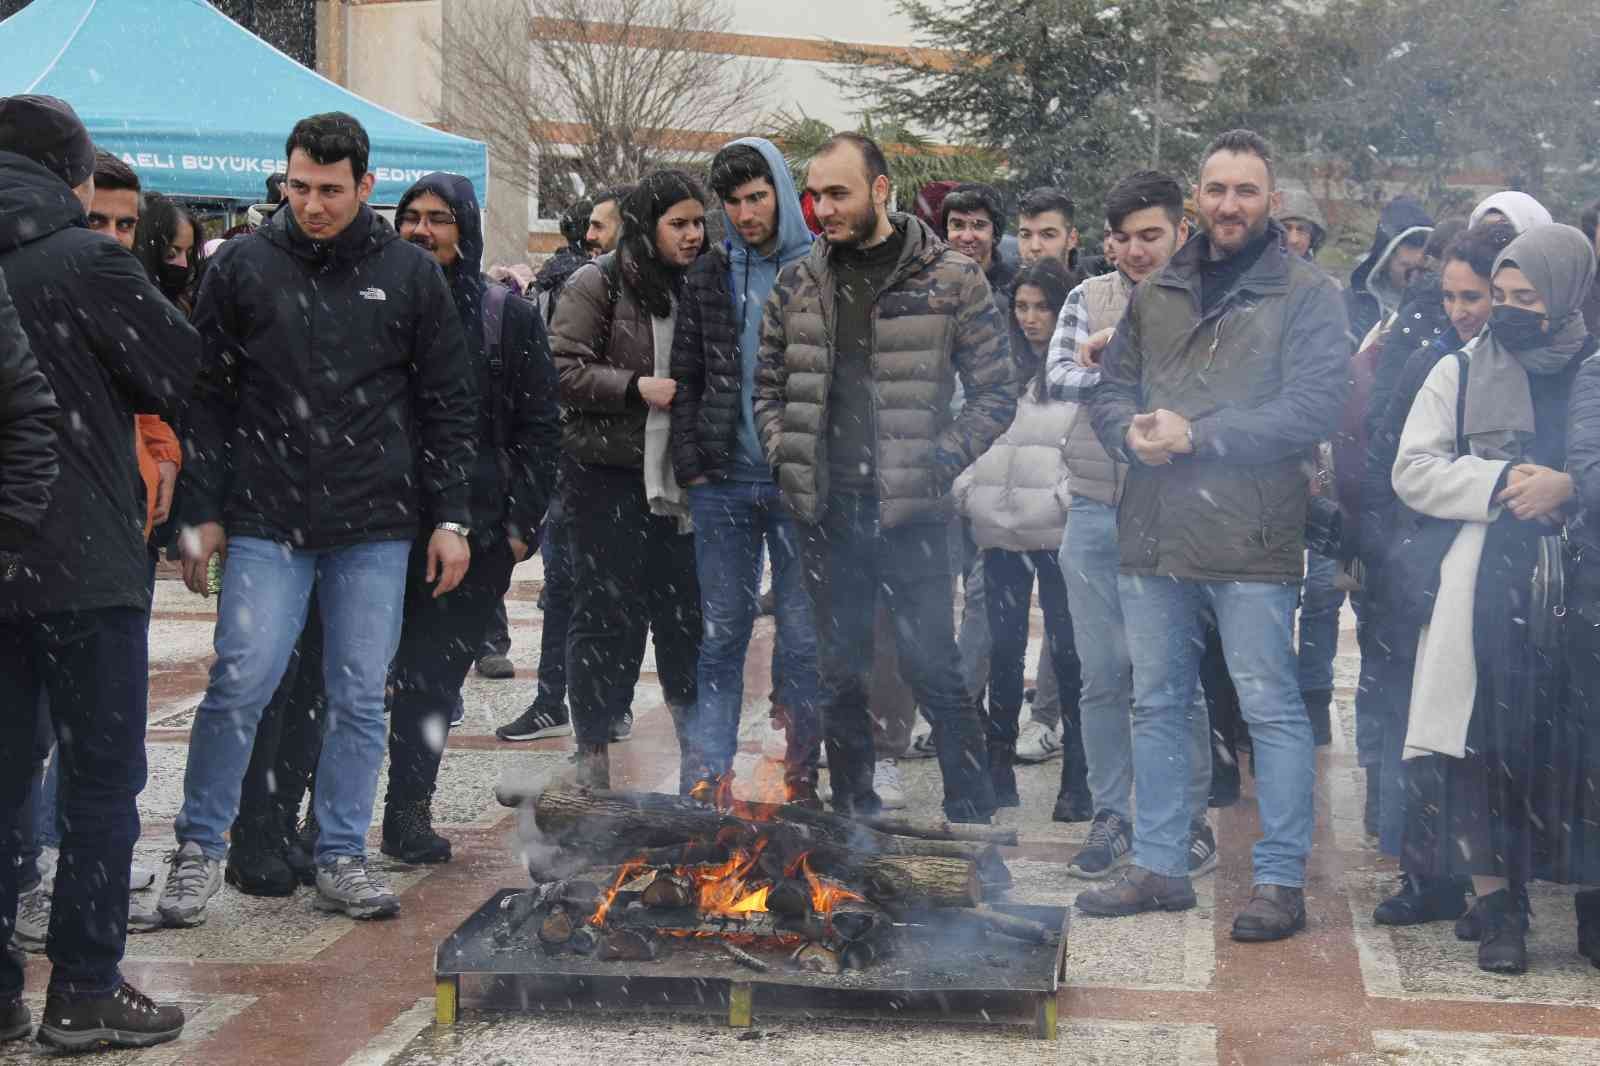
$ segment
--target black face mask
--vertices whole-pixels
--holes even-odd
[[[1527,309],[1504,305],[1497,305],[1490,311],[1489,326],[1496,340],[1506,349],[1513,352],[1525,351],[1541,347],[1547,344],[1550,338],[1544,327],[1548,316]]]
[[[158,269],[158,283],[161,290],[169,299],[173,299],[183,294],[188,287],[190,280],[189,266],[169,263],[161,263]]]

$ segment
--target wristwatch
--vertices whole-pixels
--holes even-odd
[[[1193,423],[1190,423],[1186,428],[1186,434],[1188,443],[1193,454],[1196,444]]]
[[[438,531],[444,531],[453,533],[465,539],[470,538],[471,531],[469,527],[455,522],[438,522],[435,528]]]

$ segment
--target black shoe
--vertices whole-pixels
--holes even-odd
[[[1596,968],[1600,968],[1600,890],[1588,890],[1577,892],[1574,898],[1578,926],[1577,941],[1579,954],[1589,959]]]
[[[1461,918],[1466,911],[1465,890],[1462,882],[1454,878],[1424,878],[1401,874],[1399,891],[1381,902],[1374,910],[1373,919],[1377,925],[1406,926]]]
[[[988,746],[988,770],[993,789],[996,808],[1020,807],[1020,798],[1017,789],[1014,764],[1015,742],[990,742]]]
[[[463,695],[458,692],[449,717],[449,726],[452,728],[459,726],[464,722],[465,716],[464,700]]]
[[[611,724],[610,739],[613,743],[625,741],[631,738],[634,721],[632,709],[624,711],[620,717]]]
[[[452,857],[451,841],[434,832],[431,820],[431,800],[386,803],[382,832],[381,853],[409,864],[440,864],[449,862]]]
[[[515,677],[515,667],[511,660],[506,655],[494,653],[482,656],[477,659],[475,666],[476,670],[479,675],[489,679],[509,679]]]
[[[1454,931],[1456,939],[1469,942],[1481,941],[1486,920],[1482,904],[1482,899],[1475,897],[1471,908],[1455,922]],[[1525,889],[1520,892],[1521,920],[1524,931],[1530,927],[1531,904]]]
[[[46,1046],[71,1051],[86,1050],[104,1045],[112,1047],[147,1047],[175,1040],[182,1032],[186,1018],[179,1007],[157,1005],[125,981],[115,990],[97,997],[70,1000],[54,994],[48,996],[37,1035],[38,1042]]]
[[[312,850],[308,850],[299,839],[290,841],[283,854],[283,859],[295,877],[298,884],[306,886],[314,886],[316,881],[316,867]]]
[[[0,999],[0,1043],[26,1038],[32,1031],[32,1019],[31,1012],[19,995],[6,999]]]
[[[227,858],[224,876],[225,882],[247,895],[261,897],[285,897],[293,894],[299,883],[294,872],[279,852],[247,844],[231,848]]]
[[[1376,838],[1380,835],[1380,816],[1381,770],[1377,768],[1368,768],[1365,772],[1366,793],[1363,818],[1364,830],[1367,836]]]
[[[1191,825],[1191,839],[1188,854],[1189,877],[1196,878],[1215,870],[1218,860],[1218,852],[1213,830],[1205,819],[1201,818]]]
[[[1491,973],[1519,974],[1527,970],[1526,924],[1520,901],[1510,889],[1502,889],[1480,898],[1477,908],[1480,914],[1481,928],[1478,951],[1478,962],[1480,969]]]
[[[1235,917],[1231,934],[1234,940],[1244,942],[1265,942],[1285,939],[1306,927],[1306,913],[1303,889],[1269,884],[1256,884],[1249,902]]]
[[[1197,901],[1188,877],[1168,877],[1134,866],[1124,872],[1121,878],[1107,887],[1088,890],[1076,896],[1077,909],[1088,915],[1106,917],[1128,916],[1154,910],[1182,911],[1194,908]]]
[[[1332,692],[1328,690],[1315,690],[1302,693],[1312,728],[1315,746],[1329,746],[1332,740],[1331,717]]]
[[[570,735],[573,731],[569,713],[565,705],[545,706],[535,702],[513,721],[496,729],[496,736],[503,741],[530,741],[544,738]]]
[[[1085,844],[1069,862],[1068,875],[1088,880],[1101,880],[1131,859],[1132,825],[1120,815],[1108,810],[1095,815]]]
[[[1079,823],[1092,820],[1095,815],[1091,800],[1088,796],[1076,793],[1058,793],[1052,812],[1052,821],[1064,823]]]

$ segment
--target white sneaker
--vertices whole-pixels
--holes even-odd
[[[154,869],[136,860],[130,866],[130,892],[142,892],[152,887],[156,877]]]
[[[197,843],[187,842],[169,855],[169,870],[156,908],[169,926],[188,927],[204,924],[206,907],[210,899],[220,891],[223,881],[223,865],[221,860],[206,858]]]
[[[340,913],[362,920],[389,917],[398,913],[401,904],[390,888],[369,871],[365,857],[339,857],[330,863],[317,865],[317,898],[313,901],[317,910]]]
[[[1015,752],[1016,761],[1029,764],[1042,763],[1062,756],[1063,750],[1062,743],[1056,730],[1039,721],[1030,719],[1020,729]]]
[[[883,810],[897,810],[906,808],[906,799],[902,780],[896,759],[881,759],[874,765],[874,790],[878,796]]]
[[[931,727],[924,724],[914,733],[912,741],[906,751],[899,757],[907,759],[929,759],[937,757],[937,747],[934,742]]]

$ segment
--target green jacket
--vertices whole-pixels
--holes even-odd
[[[904,247],[889,281],[874,301],[872,359],[880,520],[884,528],[946,519],[952,510],[947,496],[954,479],[1010,425],[1024,380],[1010,353],[1009,330],[993,304],[988,283],[980,267],[939,240],[930,228],[912,217],[896,216],[905,226]],[[828,495],[828,395],[834,367],[835,279],[826,242],[818,241],[808,256],[784,268],[765,306],[754,408],[757,432],[790,510],[802,523],[820,523]],[[958,374],[967,396],[958,416],[948,410]]]
[[[1229,294],[1208,313],[1201,313],[1199,263],[1210,242],[1201,235],[1179,250],[1166,267],[1135,289],[1127,314],[1103,357],[1103,375],[1090,401],[1095,430],[1110,453],[1132,463],[1119,508],[1119,541],[1123,573],[1209,581],[1300,582],[1303,572],[1304,528],[1309,492],[1309,458],[1317,443],[1330,437],[1346,401],[1350,364],[1346,317],[1337,285],[1315,265],[1290,257],[1275,239]],[[1124,445],[1134,414],[1162,408],[1174,411],[1191,421],[1195,450],[1168,465],[1144,466]]]

